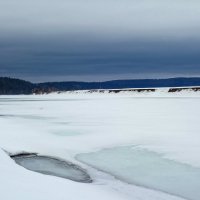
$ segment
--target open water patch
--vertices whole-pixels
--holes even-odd
[[[46,156],[42,156],[34,154],[18,154],[10,157],[18,164],[29,170],[47,175],[50,175],[59,177],[69,179],[73,181],[85,183],[90,183],[93,181],[92,180],[88,173],[83,169],[79,166],[69,162]]]

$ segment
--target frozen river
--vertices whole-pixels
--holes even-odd
[[[163,92],[156,94],[134,94],[130,93],[120,94],[57,94],[38,96],[0,96],[0,145],[1,149],[0,154],[1,161],[0,168],[1,184],[0,195],[6,199],[55,199],[92,199],[104,199],[161,200],[178,200],[182,199],[195,200],[200,199],[200,122],[200,93],[167,94]],[[94,183],[79,183],[69,180],[51,176],[47,176],[30,171],[17,165],[7,154],[15,154],[24,152],[37,153],[42,156],[50,156],[76,164],[88,172]],[[10,194],[10,187],[15,192]]]
[[[184,164],[176,162],[172,160],[166,159],[157,153],[149,152],[149,151],[132,146],[128,147],[119,147],[108,149],[102,150],[98,152],[78,155],[77,159],[105,172],[109,173],[113,175],[117,178],[126,182],[153,189],[158,190],[179,196],[184,197],[188,199],[199,200],[200,198],[200,168],[196,168],[189,165]]]

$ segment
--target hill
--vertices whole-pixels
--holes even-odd
[[[23,80],[11,78],[5,77],[0,77],[0,94],[3,95],[9,95],[14,94],[12,95],[21,94],[31,94],[34,87],[35,87],[34,84],[31,83]]]
[[[46,88],[56,88],[56,89],[61,91],[70,90],[78,90],[99,89],[112,89],[133,88],[145,88],[166,87],[179,87],[196,86],[200,86],[200,78],[171,78],[167,79],[145,79],[125,80],[116,80],[101,82],[56,82],[42,83],[38,84],[39,87]]]
[[[56,91],[66,91],[79,90],[102,89],[112,89],[135,88],[146,88],[169,87],[183,87],[196,86],[200,86],[200,78],[178,78],[160,79],[156,79],[122,80],[117,80],[101,82],[71,82],[73,81],[67,82],[56,82],[36,83],[32,83],[27,81],[5,77],[0,77],[0,93],[1,95],[6,94],[10,95],[11,94],[30,94],[34,93],[38,94],[49,93]]]

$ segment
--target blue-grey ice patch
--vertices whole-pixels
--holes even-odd
[[[200,200],[200,168],[196,168],[189,165],[180,163],[175,161],[164,158],[160,154],[148,151],[143,149],[131,147],[128,147],[118,147],[109,149],[105,149],[97,152],[92,153],[80,154],[76,157],[79,161],[83,162],[97,169],[108,173],[113,175],[117,178],[126,182],[137,185],[161,191],[188,199],[193,200]]]
[[[64,161],[49,157],[43,156],[31,155],[28,155],[24,156],[12,156],[16,163],[22,166],[27,169],[44,174],[49,175],[60,177],[68,179],[79,182],[89,183],[93,181],[91,179],[90,177],[85,170],[74,164]]]

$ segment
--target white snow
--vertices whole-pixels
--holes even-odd
[[[166,93],[167,89],[160,89],[154,93],[121,92],[117,94],[97,93],[89,94],[83,91],[75,93],[65,92],[67,93],[45,95],[37,96],[38,95],[0,96],[0,146],[3,150],[0,150],[0,198],[8,200],[17,199],[23,200],[30,199],[52,200],[55,199],[73,199],[77,200],[81,199],[107,199],[158,200],[177,200],[181,198],[173,196],[158,191],[127,184],[114,178],[110,175],[99,171],[75,159],[76,155],[85,153],[89,153],[108,148],[123,146],[134,146],[154,152],[161,153],[163,158],[171,159],[178,163],[184,163],[196,168],[200,168],[200,161],[199,157],[200,149],[200,92],[186,91],[174,93]],[[13,154],[23,152],[34,152],[44,155],[56,157],[73,162],[80,165],[87,170],[94,180],[92,184],[77,183],[69,180],[56,177],[39,174],[35,172],[29,171],[17,165],[4,151]],[[191,185],[191,187],[196,187],[196,185]]]

